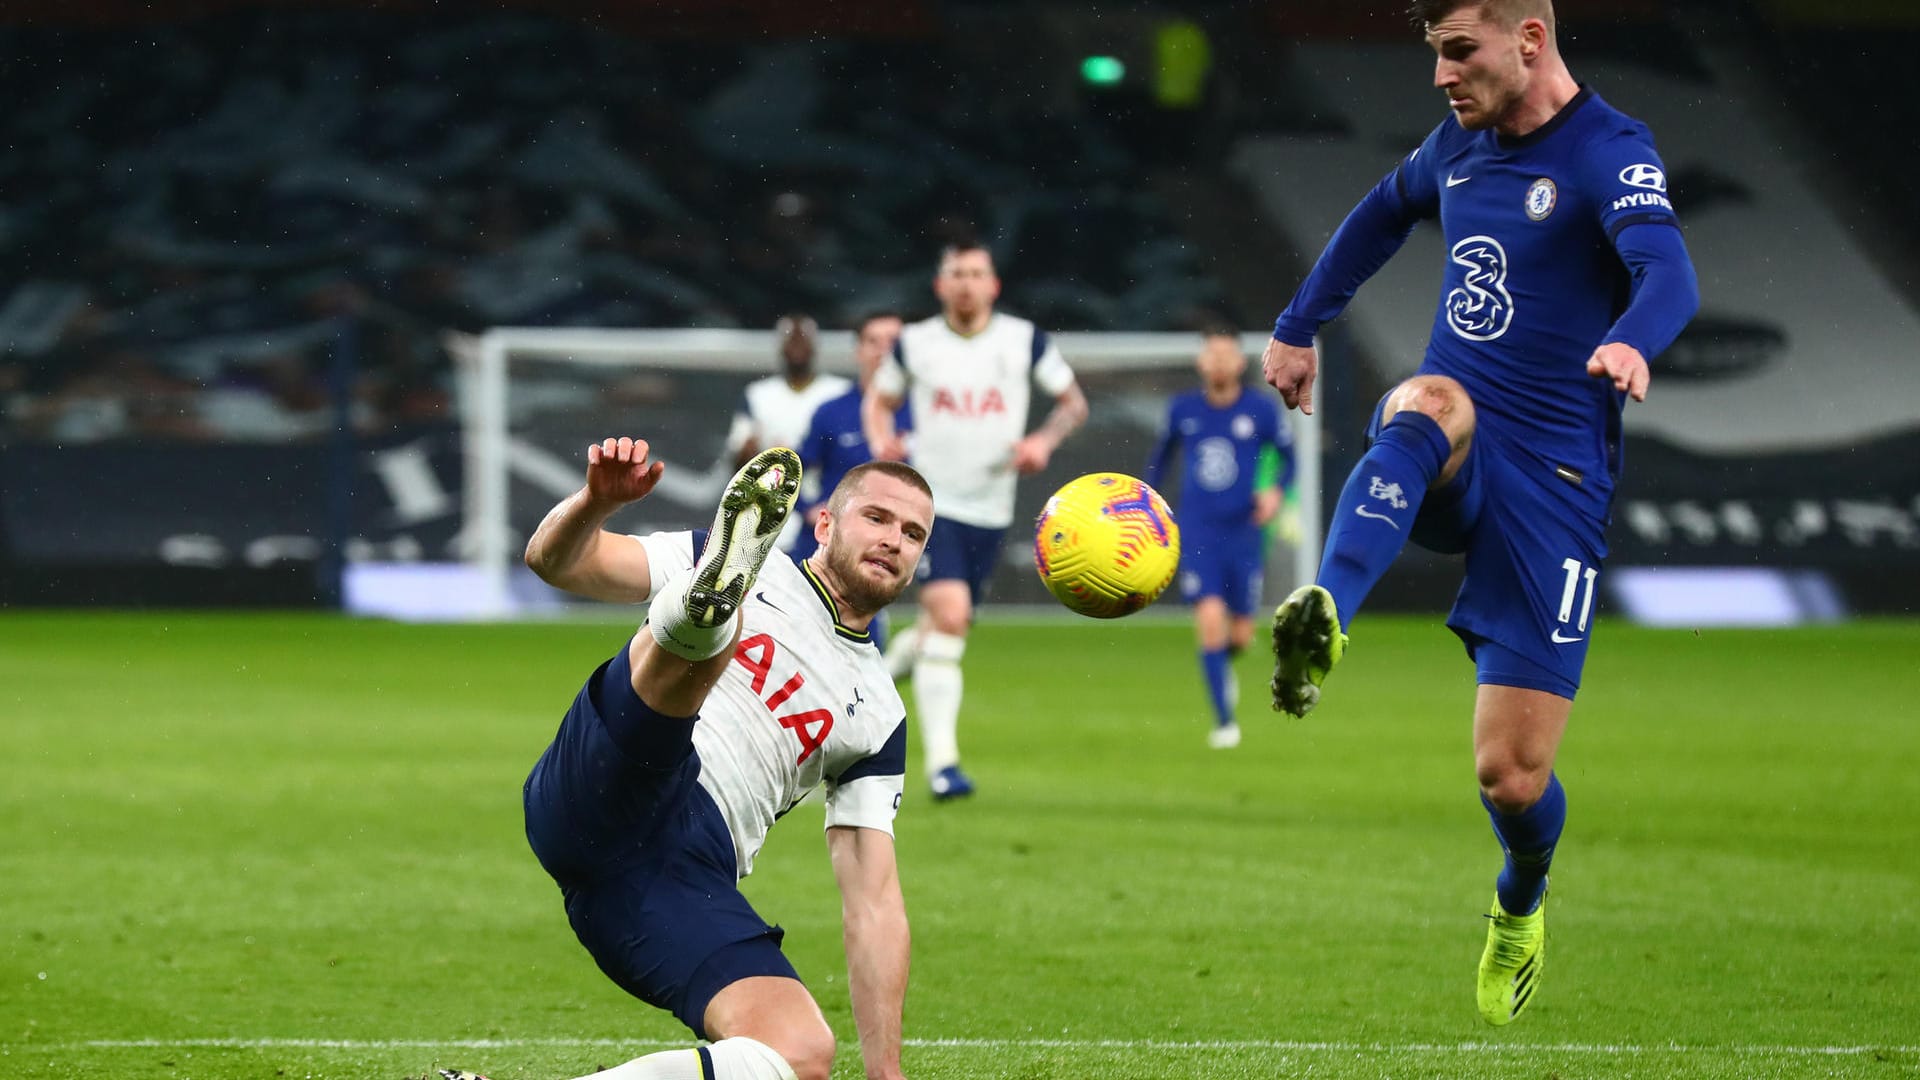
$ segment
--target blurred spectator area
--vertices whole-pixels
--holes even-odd
[[[563,16],[498,7],[451,15],[444,5],[182,5],[192,15],[156,21],[153,7],[15,4],[0,18],[0,119],[14,152],[0,158],[0,398],[13,439],[96,441],[121,436],[291,439],[326,430],[342,395],[357,429],[372,432],[446,413],[452,372],[441,331],[498,325],[768,326],[784,311],[809,310],[827,327],[884,305],[925,313],[938,246],[962,234],[986,239],[1009,283],[1010,308],[1057,329],[1188,329],[1230,305],[1164,198],[1145,178],[1137,141],[1115,124],[1086,120],[1071,79],[1041,79],[1032,63],[1047,34],[987,47],[947,31],[918,6],[850,3],[831,25],[847,33],[822,41],[791,25],[791,6],[739,2],[733,19],[676,16],[671,36],[644,36],[666,4],[582,5]],[[354,371],[329,385],[331,353],[350,324]],[[949,11],[945,28],[1002,13]]]

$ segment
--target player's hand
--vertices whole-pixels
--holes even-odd
[[[1638,350],[1622,342],[1615,342],[1601,345],[1587,361],[1587,373],[1595,378],[1610,378],[1616,389],[1624,391],[1636,402],[1645,400],[1650,380],[1650,371],[1647,361]]]
[[[1038,434],[1026,436],[1015,445],[1011,463],[1018,474],[1029,475],[1043,471],[1050,462],[1052,446]]]
[[[897,433],[893,433],[874,440],[870,447],[870,451],[875,460],[896,461],[906,461],[908,452],[904,438]]]
[[[1262,360],[1263,376],[1266,382],[1275,388],[1289,408],[1297,407],[1305,414],[1313,414],[1313,385],[1317,372],[1317,356],[1314,348],[1289,345],[1276,339],[1269,339]]]
[[[1282,504],[1282,492],[1276,488],[1259,492],[1255,494],[1253,524],[1263,526],[1277,516]]]
[[[659,461],[648,462],[649,447],[646,441],[623,437],[618,439],[609,438],[588,448],[587,488],[590,496],[597,501],[622,504],[643,498],[653,490],[665,467]]]

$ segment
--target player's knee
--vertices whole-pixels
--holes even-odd
[[[832,1031],[824,1022],[814,1022],[810,1020],[781,1033],[777,1044],[771,1044],[793,1071],[798,1080],[828,1080],[837,1050],[837,1044]]]
[[[1408,379],[1394,390],[1388,401],[1387,415],[1388,419],[1403,411],[1419,412],[1435,420],[1456,446],[1473,432],[1475,414],[1472,401],[1464,386],[1451,377],[1439,375],[1420,375]]]
[[[1541,799],[1551,774],[1551,766],[1535,769],[1509,757],[1483,757],[1477,767],[1479,785],[1483,796],[1502,814],[1520,814]]]

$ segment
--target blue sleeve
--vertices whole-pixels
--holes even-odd
[[[808,429],[799,446],[798,450],[803,467],[810,470],[817,467],[824,459],[829,441],[821,425],[821,418],[825,409],[824,405],[815,409],[810,419]]]
[[[1147,462],[1144,480],[1151,488],[1160,489],[1163,475],[1170,461],[1177,441],[1179,402],[1177,397],[1170,405],[1165,422]]]
[[[1670,346],[1698,310],[1700,302],[1696,275],[1678,226],[1661,223],[1639,223],[1626,226],[1614,238],[1614,247],[1631,273],[1632,283],[1628,305],[1602,343],[1628,343],[1650,361]]]
[[[1438,200],[1431,168],[1443,129],[1437,127],[1424,143],[1372,189],[1346,217],[1285,310],[1276,321],[1273,337],[1289,345],[1309,346],[1321,326],[1339,316],[1357,291],[1404,243],[1416,223],[1437,212]]]

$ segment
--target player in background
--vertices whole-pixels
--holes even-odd
[[[1428,348],[1418,371],[1380,400],[1368,431],[1370,447],[1350,475],[1334,507],[1317,583],[1297,590],[1274,613],[1274,707],[1300,716],[1313,707],[1364,599],[1410,538],[1428,549],[1465,554],[1465,579],[1448,620],[1477,668],[1472,747],[1481,797],[1505,854],[1478,974],[1478,1010],[1490,1024],[1508,1024],[1533,1000],[1543,962],[1546,877],[1567,815],[1565,794],[1553,768],[1589,643],[1594,590],[1621,459],[1622,414],[1626,399],[1645,400],[1649,362],[1675,339],[1698,308],[1697,284],[1649,131],[1574,81],[1558,50],[1550,0],[1418,0],[1411,11],[1437,56],[1433,80],[1453,112],[1350,212],[1279,319],[1263,360],[1264,376],[1289,405],[1311,412],[1317,361],[1312,340],[1423,219],[1438,218],[1449,251]]]
[[[765,448],[780,446],[797,449],[805,437],[812,416],[820,405],[848,391],[853,385],[841,375],[816,372],[817,324],[805,314],[788,314],[776,323],[781,371],[749,383],[732,419],[725,446],[736,468]],[[780,549],[791,551],[803,531],[796,516],[781,540]]]
[[[805,473],[797,518],[804,524],[789,553],[796,561],[810,557],[816,545],[811,532],[805,526],[826,508],[822,493],[831,491],[849,470],[872,459],[861,423],[861,402],[874,372],[887,357],[899,335],[903,321],[897,313],[886,311],[868,314],[857,323],[854,355],[857,373],[857,383],[840,396],[823,403],[815,410],[804,438],[797,447]],[[892,668],[893,653],[888,653],[887,612],[877,613],[869,629],[875,647],[890,659],[890,673],[898,678],[906,672]],[[896,416],[896,427],[903,431],[909,426],[910,412],[904,405]]]
[[[989,251],[975,243],[958,243],[943,250],[933,284],[942,314],[905,326],[889,360],[877,370],[863,404],[863,423],[876,460],[909,460],[909,451],[895,427],[894,414],[904,400],[911,405],[915,430],[910,459],[932,486],[940,513],[920,573],[920,618],[913,645],[911,674],[926,774],[936,800],[972,794],[973,784],[960,767],[957,728],[963,693],[961,663],[971,622],[1013,516],[1016,476],[1043,471],[1060,443],[1086,420],[1088,404],[1070,369],[1046,334],[1027,320],[994,311],[1001,286]],[[1037,430],[1027,433],[1031,386],[1051,398],[1054,406]]]
[[[613,603],[651,601],[644,626],[588,678],[524,786],[527,836],[536,856],[559,885],[572,929],[605,973],[630,994],[672,1013],[710,1045],[649,1055],[593,1075],[601,1080],[826,1080],[835,1055],[835,1035],[779,947],[783,934],[760,918],[737,889],[774,821],[824,783],[827,848],[841,894],[851,1003],[868,1077],[898,1078],[910,935],[896,870],[892,825],[905,782],[905,707],[865,633],[869,619],[907,586],[932,525],[931,493],[915,471],[899,463],[873,463],[851,471],[813,527],[821,549],[798,565],[772,549],[800,484],[798,457],[788,448],[765,449],[742,466],[725,491],[711,531],[621,535],[602,528],[611,513],[651,492],[662,472],[645,442],[622,438],[589,447],[586,486],[551,509],[529,543],[525,560],[548,584]]]
[[[823,402],[815,409],[800,441],[793,446],[800,455],[805,473],[798,514],[804,522],[810,522],[824,504],[824,497],[850,469],[873,459],[861,421],[861,402],[874,374],[891,351],[903,327],[903,317],[892,311],[877,311],[862,317],[856,325],[854,353],[857,381],[840,395]],[[797,560],[810,556],[814,546],[810,532],[804,530],[789,554]],[[909,410],[902,408],[896,418],[896,428],[905,431]]]
[[[1146,467],[1145,480],[1158,489],[1176,450],[1183,455],[1178,512],[1182,544],[1179,582],[1183,599],[1193,606],[1200,667],[1216,723],[1208,737],[1209,745],[1224,750],[1239,745],[1241,733],[1234,714],[1238,694],[1230,663],[1252,640],[1254,611],[1260,602],[1266,546],[1265,527],[1280,512],[1283,489],[1292,476],[1292,435],[1272,398],[1247,392],[1242,382],[1248,363],[1233,329],[1208,329],[1195,362],[1202,388],[1172,398],[1166,423]],[[1273,478],[1260,482],[1262,451],[1275,453],[1280,466]]]

